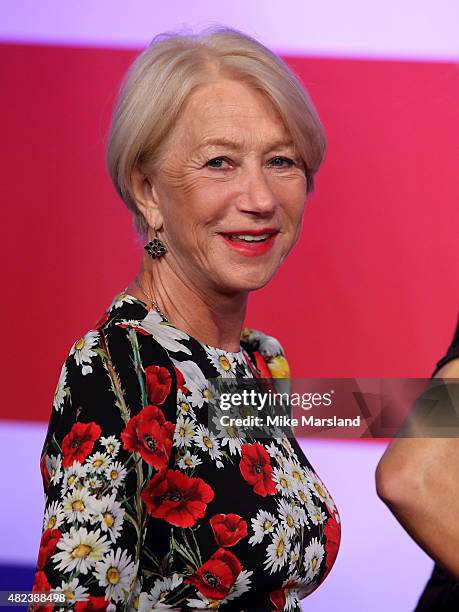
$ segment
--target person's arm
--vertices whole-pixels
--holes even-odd
[[[144,479],[142,463],[126,442],[127,425],[141,406],[127,404],[125,393],[129,376],[136,377],[133,357],[121,330],[113,329],[108,340],[102,330],[90,332],[74,344],[64,364],[56,391],[50,422],[41,458],[41,466],[45,496],[45,514],[33,589],[37,594],[56,590],[66,595],[72,610],[104,609],[111,604],[118,610],[124,610],[138,590],[136,579],[140,574],[141,533],[145,516],[140,501],[139,492]],[[123,357],[123,372],[116,371],[109,357],[109,350],[118,351]]]
[[[387,448],[376,469],[376,483],[377,493],[406,530],[423,549],[433,559],[455,578],[459,578],[459,438],[405,438],[394,440]],[[435,378],[459,379],[459,357],[443,365],[435,375]]]

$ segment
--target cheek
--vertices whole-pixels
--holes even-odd
[[[294,230],[301,225],[305,209],[306,201],[306,195],[303,193],[294,192],[290,193],[283,193],[284,211],[289,224]]]

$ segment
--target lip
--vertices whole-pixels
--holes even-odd
[[[244,229],[236,230],[225,232],[221,232],[222,235],[253,235],[274,234],[278,233],[280,231],[276,228],[260,228],[258,229]]]
[[[241,230],[222,233],[219,234],[224,241],[226,245],[234,251],[242,255],[250,257],[258,257],[270,251],[273,246],[279,230],[270,228],[262,229]],[[232,241],[228,236],[237,235],[251,235],[256,236],[265,234],[270,234],[269,238],[262,242],[248,243]]]

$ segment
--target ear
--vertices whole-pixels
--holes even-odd
[[[157,191],[152,183],[152,180],[144,174],[136,167],[131,174],[131,182],[132,190],[137,207],[144,217],[150,227],[156,227],[157,231],[163,225],[163,219],[159,205],[159,201]]]

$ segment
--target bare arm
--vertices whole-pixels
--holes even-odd
[[[376,472],[376,486],[378,495],[390,509],[401,524],[417,543],[440,565],[455,578],[459,580],[459,438],[404,438],[394,440],[387,448],[378,465]],[[438,371],[435,378],[459,378],[459,359],[453,359]]]

